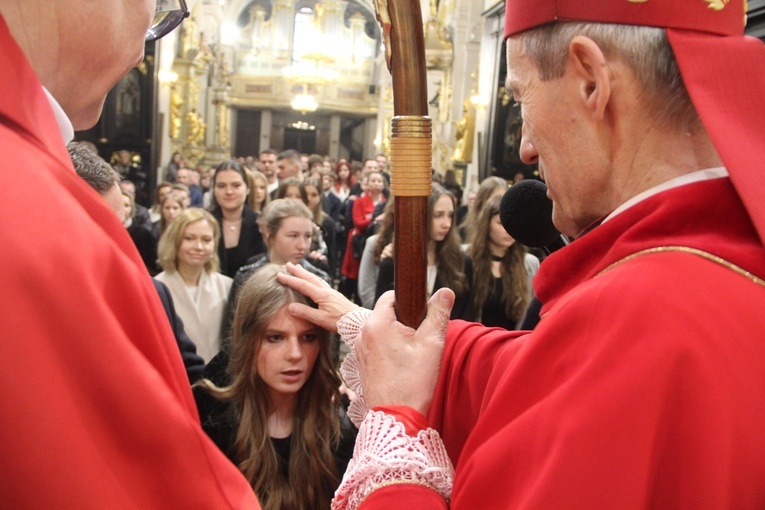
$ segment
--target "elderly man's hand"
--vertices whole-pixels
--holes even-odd
[[[390,291],[381,296],[372,315],[368,319],[362,330],[361,338],[356,341],[355,348],[360,367],[362,384],[367,405],[370,409],[380,405],[407,405],[427,415],[440,370],[448,321],[455,297],[452,291],[444,288],[434,293],[428,304],[427,316],[417,331],[397,321],[394,309],[394,293]]]
[[[299,303],[291,303],[288,309],[293,316],[306,320],[322,328],[332,332],[337,332],[337,322],[344,314],[361,308],[347,299],[339,292],[332,288],[327,282],[298,265],[287,263],[286,270],[291,274],[281,273],[277,274],[277,278],[281,283],[290,287],[309,298],[318,305],[318,309]]]

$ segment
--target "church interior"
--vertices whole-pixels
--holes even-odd
[[[76,134],[76,140],[93,142],[103,158],[115,162],[119,151],[129,151],[134,164],[143,167],[149,191],[164,179],[163,170],[177,151],[192,165],[212,166],[232,157],[256,156],[265,149],[287,150],[352,161],[389,153],[393,97],[391,75],[386,64],[384,42],[372,0],[186,0],[190,14],[178,29],[163,39],[146,43],[144,62],[112,88],[97,126]],[[522,120],[504,89],[505,70],[503,44],[504,2],[494,0],[422,0],[429,112],[433,122],[433,169],[441,174],[453,169],[460,185],[470,190],[486,177],[497,176],[510,180],[519,173],[532,178],[536,169],[521,162],[518,154]],[[765,0],[749,1],[747,33],[765,38]]]

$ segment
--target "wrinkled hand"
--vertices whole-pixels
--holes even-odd
[[[365,401],[370,409],[380,405],[400,405],[412,407],[426,415],[430,406],[440,370],[448,321],[455,297],[451,290],[444,288],[436,292],[429,301],[426,318],[416,331],[397,321],[394,308],[394,293],[390,291],[381,296],[372,314],[363,327],[361,337],[355,342],[355,349],[359,364]]]
[[[299,303],[291,303],[288,308],[293,316],[306,320],[322,328],[332,332],[337,332],[337,321],[344,315],[361,307],[346,299],[340,292],[335,290],[321,278],[309,272],[300,266],[288,262],[285,269],[291,274],[279,273],[276,278],[283,284],[288,286],[312,300],[318,305],[318,309]]]

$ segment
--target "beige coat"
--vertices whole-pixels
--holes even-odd
[[[156,278],[166,284],[172,296],[177,313],[183,321],[185,330],[189,337],[196,345],[198,354],[208,363],[217,353],[221,346],[221,325],[229,293],[233,280],[224,274],[204,272],[200,278],[199,286],[197,290],[199,294],[198,303],[194,301],[191,290],[186,286],[179,272],[169,272],[165,271],[159,274]]]

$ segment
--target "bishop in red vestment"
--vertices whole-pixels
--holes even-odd
[[[760,168],[765,157],[765,49],[761,42],[743,36],[745,1],[507,0],[508,88],[520,106],[524,122],[521,159],[538,163],[552,200],[554,225],[576,240],[544,261],[533,285],[543,305],[541,322],[532,333],[511,332],[458,321],[445,325],[453,296],[443,290],[430,301],[428,316],[416,332],[396,322],[392,296],[384,296],[367,319],[358,310],[344,316],[338,329],[362,334],[349,336],[361,370],[361,396],[372,409],[362,421],[354,457],[333,504],[335,509],[424,509],[765,508],[765,313],[765,183]],[[313,295],[321,307],[328,290]],[[584,27],[567,22],[594,23]]]
[[[152,509],[185,508],[259,508],[248,482],[203,433],[178,350],[152,282],[128,234],[104,200],[75,174],[61,132],[86,127],[94,122],[109,86],[109,72],[118,75],[131,67],[120,62],[140,58],[154,2],[111,0],[101,2],[16,0],[0,3],[0,68],[6,70],[0,84],[0,147],[4,158],[0,179],[2,290],[0,297],[3,336],[0,369],[4,381],[0,409],[0,505],[4,508],[129,508]],[[93,36],[102,44],[79,47],[73,43]],[[102,53],[110,56],[108,62],[93,61]]]

